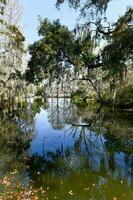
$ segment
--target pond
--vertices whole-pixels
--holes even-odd
[[[22,113],[22,115],[15,115],[9,127],[7,133],[11,136],[6,136],[4,128],[0,129],[3,134],[0,133],[0,183],[0,199],[4,200],[11,199],[28,199],[51,200],[55,199],[64,200],[133,200],[133,112],[125,111],[114,111],[110,109],[97,106],[92,106],[85,108],[73,105],[70,99],[56,98],[50,98],[45,103],[42,101],[31,101],[27,108]],[[14,135],[11,135],[11,124],[15,123],[15,129],[12,127]],[[7,128],[3,121],[0,125]],[[21,134],[17,133],[19,128]],[[15,139],[16,143],[12,143]]]

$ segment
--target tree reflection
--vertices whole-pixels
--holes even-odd
[[[47,167],[47,162],[52,164],[54,171],[57,172],[58,166],[57,168],[58,162],[56,164],[56,157],[60,158],[63,163],[61,161],[61,170],[64,166],[64,161],[67,165],[68,169],[82,169],[87,168],[92,170],[101,174],[108,174],[116,178],[120,177],[127,179],[132,176],[132,165],[133,161],[132,157],[133,149],[132,151],[133,143],[126,137],[127,131],[129,136],[133,136],[132,132],[133,128],[130,122],[131,119],[128,119],[126,113],[108,111],[106,108],[97,107],[93,108],[79,108],[71,103],[70,99],[58,99],[54,98],[49,100],[49,106],[47,109],[49,122],[52,126],[53,130],[58,130],[62,131],[61,137],[65,136],[67,141],[72,141],[66,145],[66,142],[62,141],[59,145],[58,148],[51,151],[44,151],[42,155],[33,155],[37,158],[41,156],[42,160],[44,160],[44,166]],[[132,128],[126,128],[130,126]]]
[[[4,107],[0,115],[0,168],[1,173],[0,175],[6,173],[8,173],[15,164],[16,162],[16,168],[19,161],[21,162],[26,155],[27,154],[27,150],[30,146],[31,138],[32,140],[33,124],[33,117],[30,113],[29,107],[28,103],[23,106],[24,107],[19,108],[14,106],[14,111],[13,109],[10,113]]]
[[[48,116],[50,122],[53,128],[56,129],[60,130],[64,127],[67,122],[67,118],[69,117],[70,119],[70,115],[75,113],[73,112],[72,111],[73,107],[71,105],[71,100],[68,98],[65,99],[61,98],[60,99],[56,98],[52,98],[50,99],[49,99]]]

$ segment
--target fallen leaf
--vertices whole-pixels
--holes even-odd
[[[74,195],[73,194],[72,190],[68,192],[70,195]]]
[[[89,190],[91,188],[87,187],[89,188],[84,188],[85,191]]]

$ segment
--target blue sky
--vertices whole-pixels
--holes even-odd
[[[78,13],[77,13],[73,10],[68,8],[68,7],[65,3],[63,6],[62,5],[60,10],[58,10],[55,8],[55,4],[56,0],[20,0],[21,3],[23,7],[23,12],[22,21],[24,26],[24,30],[27,42],[28,43],[33,43],[38,38],[37,33],[37,25],[38,23],[37,16],[40,15],[45,18],[47,17],[48,18],[51,20],[53,20],[59,18],[61,21],[61,23],[67,25],[72,30],[76,22],[77,16],[78,18]],[[107,11],[107,16],[108,16],[110,20],[114,21],[115,20],[121,15],[125,12],[126,8],[128,5],[132,5],[133,7],[133,0],[114,0],[110,3],[109,8]]]

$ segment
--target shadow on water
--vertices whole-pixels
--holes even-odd
[[[24,120],[19,116],[17,119],[17,124],[24,122],[22,127],[32,126],[31,120],[35,115],[34,124],[34,134],[32,134],[32,139],[29,146],[26,147],[23,152],[25,158],[21,160],[23,166],[21,170],[19,168],[18,172],[19,176],[25,177],[22,184],[28,189],[32,187],[36,193],[33,193],[40,199],[58,199],[62,200],[66,199],[81,200],[103,200],[122,199],[128,200],[133,199],[133,128],[133,112],[112,111],[106,108],[97,107],[79,108],[71,103],[70,99],[63,99],[51,98],[44,103],[41,99],[37,99],[30,103],[28,109],[28,113],[32,112],[33,113]],[[25,184],[25,178],[29,181]],[[19,165],[19,160],[17,159],[17,165]],[[13,153],[12,148],[9,152]]]

